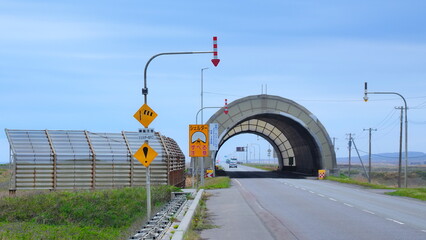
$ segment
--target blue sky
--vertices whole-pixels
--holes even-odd
[[[150,57],[161,52],[196,51],[211,51],[212,36],[218,36],[220,65],[216,68],[212,66],[210,54],[171,56],[159,57],[152,62],[148,70],[149,104],[159,115],[151,125],[155,130],[175,139],[186,154],[188,124],[193,124],[200,105],[200,69],[209,67],[204,73],[204,106],[222,106],[226,97],[229,102],[250,95],[261,94],[262,85],[267,85],[267,93],[291,99],[299,103],[316,115],[326,128],[331,137],[336,137],[337,156],[347,156],[346,133],[355,133],[355,140],[360,149],[367,151],[368,139],[364,128],[379,128],[373,135],[373,152],[398,152],[399,128],[399,112],[393,108],[402,104],[399,97],[372,95],[368,103],[363,102],[363,82],[368,81],[370,91],[397,91],[407,98],[409,108],[409,151],[426,151],[424,137],[426,130],[426,30],[426,1],[364,0],[332,1],[297,0],[291,1],[168,1],[0,1],[0,127],[14,129],[84,129],[96,132],[112,132],[136,130],[142,126],[132,117],[142,104],[143,68]],[[253,136],[242,136],[228,142],[220,152],[224,155],[234,152],[234,146],[260,142],[262,157],[266,155],[267,144]],[[8,142],[3,132],[0,136],[0,162],[8,162]],[[204,119],[215,112],[207,109]]]

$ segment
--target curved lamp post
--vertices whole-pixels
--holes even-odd
[[[408,157],[408,128],[407,105],[406,99],[400,94],[396,92],[368,92],[367,87],[367,82],[365,82],[364,96],[363,98],[366,103],[368,100],[368,94],[390,94],[397,95],[402,98],[403,101],[405,106],[404,110],[405,114],[405,170],[404,174],[405,176],[404,180],[405,188],[407,188],[407,177]]]

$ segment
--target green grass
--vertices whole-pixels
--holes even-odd
[[[376,189],[393,189],[384,185],[372,184],[367,182],[363,182],[352,179],[345,176],[336,177],[334,176],[328,176],[327,175],[326,180],[330,180],[339,182],[344,183],[357,185],[369,188]]]
[[[228,177],[216,177],[214,178],[207,178],[206,177],[204,186],[200,188],[207,189],[212,189],[229,188],[230,186],[230,178]]]
[[[29,222],[16,222],[12,223],[0,223],[0,239],[16,240],[31,239],[78,239],[120,239],[121,235],[120,229],[114,228],[100,228],[88,226],[86,227],[79,227],[72,225],[54,225],[40,224]]]
[[[420,200],[426,201],[426,188],[405,188],[403,189],[398,189],[394,192],[386,193],[386,194],[394,196],[401,196],[419,199]]]
[[[130,237],[125,235],[134,222],[146,217],[146,192],[144,188],[140,187],[130,188],[89,191],[69,192],[63,191],[19,197],[7,197],[0,199],[0,239],[118,239]],[[158,186],[152,187],[151,196],[153,204],[153,208],[160,206],[170,200],[170,192],[178,190],[174,187],[168,186]]]
[[[361,182],[353,179],[351,179],[343,175],[339,177],[329,176],[327,176],[326,179],[343,183],[359,185],[364,187],[376,189],[394,189],[397,191],[385,193],[394,196],[400,196],[414,198],[421,200],[426,201],[426,188],[394,188],[383,185],[373,184],[365,182]]]

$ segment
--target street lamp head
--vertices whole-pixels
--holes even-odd
[[[364,87],[364,97],[363,98],[366,103],[368,100],[368,95],[367,86],[367,82],[365,82]]]

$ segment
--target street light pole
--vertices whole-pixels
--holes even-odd
[[[198,124],[198,114],[204,110],[205,109],[219,109],[224,107],[204,107],[202,108],[197,112],[196,117],[196,124]]]
[[[148,67],[152,60],[159,56],[166,55],[172,55],[193,54],[198,54],[213,53],[217,55],[217,51],[206,51],[200,52],[202,51],[198,52],[174,52],[160,53],[153,56],[148,60],[145,66],[144,71],[144,86],[142,89],[142,93],[144,96],[144,104],[147,104],[147,97],[148,93],[147,82],[147,71]],[[150,167],[149,165],[146,169],[146,179],[147,199],[147,216],[150,217],[151,213],[151,194],[150,171]],[[216,67],[218,62],[217,60],[219,59],[216,59],[217,63],[215,65],[214,61],[213,63]]]
[[[210,68],[206,67],[206,68],[202,68],[201,71],[201,124],[203,124],[203,71]]]
[[[147,104],[147,97],[148,93],[147,82],[147,70],[149,65],[152,60],[159,56],[166,55],[173,55],[192,54],[201,54],[212,53],[216,53],[213,51],[200,51],[198,52],[172,52],[160,53],[153,56],[148,60],[145,66],[144,73],[144,88],[142,89],[142,93],[144,96],[144,103]]]
[[[398,107],[395,109],[400,109],[400,136],[399,153],[398,170],[398,187],[401,188],[401,177],[402,159],[402,148],[403,130],[403,107],[401,106],[402,107]]]
[[[407,108],[408,110],[406,99],[400,94],[396,92],[368,92],[367,89],[367,82],[365,82],[364,101],[367,102],[368,100],[368,94],[390,94],[397,95],[402,98],[403,101],[405,106],[404,110],[405,114],[405,174],[404,172],[405,177],[404,182],[405,180],[405,188],[407,188],[407,178],[408,158],[408,125]]]
[[[260,158],[261,152],[260,145],[256,143],[251,143],[251,145],[257,145],[259,149],[259,158],[258,162],[260,163]],[[253,150],[254,148],[254,158],[256,157],[255,154],[256,156],[256,151],[254,147]]]
[[[209,68],[206,67],[201,69],[201,124],[203,124],[203,71]],[[201,157],[200,160],[201,176],[200,174],[201,180],[201,186],[204,186],[204,157]]]

